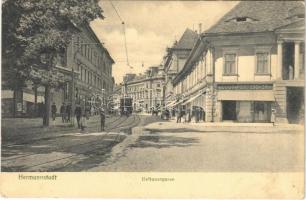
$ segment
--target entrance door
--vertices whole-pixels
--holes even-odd
[[[236,101],[222,101],[222,119],[225,120],[237,120],[236,109]]]
[[[285,59],[283,59],[283,68],[282,72],[283,76],[283,80],[292,80],[294,77],[294,43],[292,42],[287,42],[283,44],[283,58],[287,58]]]
[[[291,123],[298,123],[304,120],[304,95],[303,88],[301,87],[287,87],[287,114],[288,122]]]

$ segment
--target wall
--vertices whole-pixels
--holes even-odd
[[[272,74],[266,75],[259,75],[255,74],[256,66],[256,49],[258,52],[261,47],[254,45],[242,45],[238,47],[235,46],[223,48],[221,47],[216,48],[215,73],[215,78],[216,82],[235,82],[266,81],[272,81],[276,79],[277,61],[276,45],[265,46],[267,49],[271,49],[269,58],[270,68],[270,73]],[[237,76],[223,76],[224,60],[224,56],[223,58],[225,52],[235,52],[237,57],[236,61],[237,69],[236,69],[238,73]]]

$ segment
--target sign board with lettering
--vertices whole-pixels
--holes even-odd
[[[217,87],[218,90],[272,90],[273,88],[273,84],[218,84]]]

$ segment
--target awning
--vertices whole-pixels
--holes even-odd
[[[187,105],[186,104],[191,102],[197,98],[198,97],[202,95],[201,93],[199,94],[198,94],[190,98],[190,99],[183,103],[183,105]]]
[[[23,100],[25,101],[34,103],[35,101],[35,96],[33,94],[25,93],[24,91],[23,96]],[[42,96],[37,96],[37,102],[40,103],[44,101],[44,97]]]
[[[4,99],[9,99],[14,98],[14,92],[11,90],[2,90],[1,93],[1,98]]]
[[[165,106],[169,107],[173,106],[176,102],[177,101],[172,101]]]
[[[248,90],[246,91],[218,91],[218,95],[217,96],[218,100],[226,100],[245,101],[275,101],[273,90],[254,90],[252,91]]]
[[[186,99],[182,99],[179,101],[174,103],[176,104],[172,105],[173,106],[175,106],[184,102]]]

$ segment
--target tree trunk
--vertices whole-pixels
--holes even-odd
[[[50,101],[50,87],[51,86],[47,85],[45,87],[45,97],[44,95],[45,101],[45,107],[44,112],[45,110],[43,117],[44,115],[43,124],[43,125],[47,127],[49,126],[50,116],[50,104],[51,106]]]
[[[37,107],[38,109],[37,102],[37,85],[35,85],[34,88],[34,116],[37,117],[38,115],[38,110]]]

